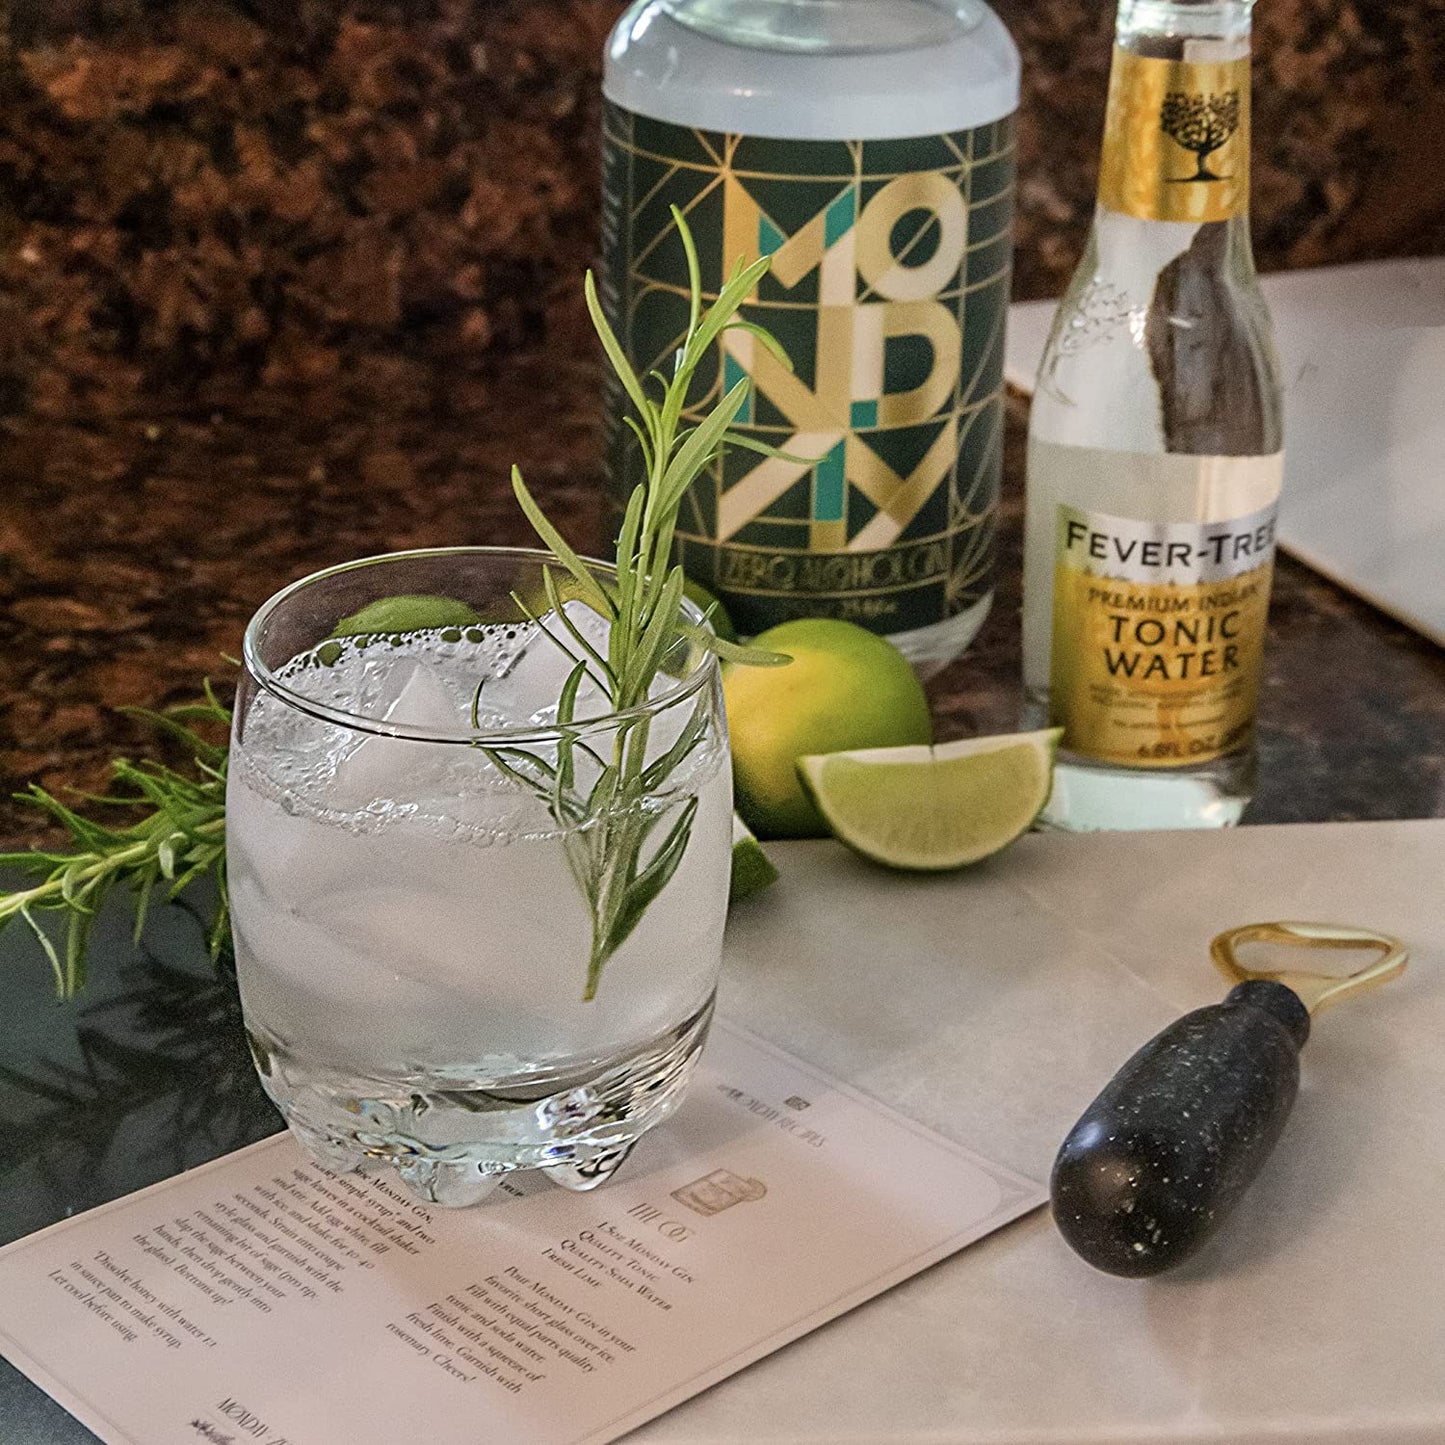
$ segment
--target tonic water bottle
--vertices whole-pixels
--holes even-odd
[[[1024,677],[1029,723],[1064,728],[1054,792],[1043,821],[1065,829],[1208,827],[1237,822],[1252,792],[1255,764],[1254,728],[1283,464],[1281,398],[1269,319],[1254,269],[1248,223],[1251,0],[1121,0],[1094,223],[1085,254],[1058,311],[1036,385],[1029,435],[1024,594]]]

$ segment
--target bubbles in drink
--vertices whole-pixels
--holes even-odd
[[[536,789],[517,783],[518,767],[536,780],[559,760],[554,726],[558,696],[573,665],[555,640],[570,634],[552,614],[537,624],[476,626],[329,641],[285,665],[275,677],[289,697],[262,690],[253,698],[233,753],[228,796],[228,832],[241,981],[249,1018],[281,1045],[346,1074],[363,1066],[400,1078],[492,1078],[558,1059],[606,1057],[659,1033],[700,1006],[711,988],[726,906],[731,790],[721,730],[712,724],[661,795],[641,805],[657,846],[686,802],[696,796],[698,813],[679,870],[609,962],[597,999],[583,1002],[593,924],[573,867],[609,816],[562,817]],[[644,757],[658,758],[709,702],[706,688],[647,719]],[[585,798],[619,740],[610,727],[587,733],[574,751],[573,795]],[[605,657],[607,623],[577,601],[566,616]],[[577,718],[607,714],[611,700],[591,681],[578,691]],[[679,688],[678,679],[661,676],[657,691]]]

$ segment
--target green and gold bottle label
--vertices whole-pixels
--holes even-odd
[[[1065,729],[1064,748],[1103,763],[1160,768],[1197,765],[1245,746],[1252,739],[1272,574],[1277,503],[1221,523],[1145,522],[1062,505],[1058,507],[1050,698],[1051,722]],[[1241,459],[1243,466],[1278,469],[1280,458]]]
[[[604,305],[638,372],[667,369],[687,323],[687,266],[669,206],[684,211],[699,245],[705,290],[713,296],[737,262],[771,254],[774,267],[743,314],[777,336],[794,365],[790,372],[743,330],[726,334],[722,362],[692,399],[699,413],[746,373],[756,385],[740,429],[796,458],[783,461],[736,448],[693,488],[680,516],[678,551],[688,574],[721,595],[745,635],[805,614],[844,617],[886,634],[922,628],[966,610],[989,591],[1002,442],[1002,355],[1009,286],[1014,159],[1012,118],[953,134],[889,141],[784,141],[689,129],[608,106],[605,124]],[[624,497],[643,474],[638,447],[621,421],[626,403],[615,388],[610,400],[610,462],[615,496]]]
[[[1099,183],[1099,202],[1108,209],[1143,219],[1188,222],[1222,221],[1247,211],[1250,171],[1250,76],[1248,55],[1225,60],[1174,60],[1146,57],[1116,46],[1110,80]]]

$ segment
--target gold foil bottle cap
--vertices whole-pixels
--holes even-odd
[[[1247,53],[1236,58],[1201,61],[1150,57],[1116,45],[1109,88],[1098,196],[1105,208],[1141,219],[1197,223],[1221,221],[1246,212],[1249,197],[1250,63]]]

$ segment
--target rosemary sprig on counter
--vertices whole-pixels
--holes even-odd
[[[140,820],[115,828],[82,816],[36,785],[23,796],[66,828],[71,848],[0,853],[0,868],[15,869],[36,880],[31,886],[0,894],[0,929],[17,921],[29,927],[51,965],[61,997],[72,997],[84,984],[88,937],[99,909],[117,885],[126,887],[136,896],[136,937],[143,928],[150,902],[158,891],[171,900],[195,879],[210,873],[218,885],[218,909],[208,935],[213,956],[221,951],[229,930],[224,868],[226,747],[207,742],[189,723],[206,722],[229,725],[230,713],[206,683],[204,702],[159,713],[129,709],[182,741],[190,757],[186,772],[156,763],[115,759],[111,792],[84,800],[108,808],[146,810]],[[48,913],[64,915],[64,939],[57,944],[41,925],[40,917]]]

